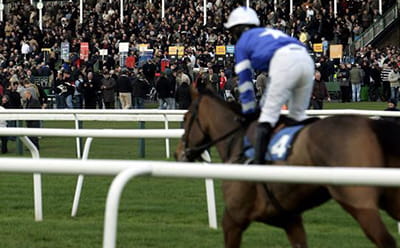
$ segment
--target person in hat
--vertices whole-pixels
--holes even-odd
[[[223,25],[231,32],[233,39],[233,43],[236,43],[235,50],[235,71],[239,78],[239,88],[242,111],[247,117],[248,121],[258,118],[258,124],[256,130],[256,137],[254,164],[261,164],[265,163],[264,155],[272,132],[279,118],[282,105],[289,101],[289,117],[297,121],[305,120],[306,116],[305,111],[307,109],[313,86],[314,63],[303,43],[295,38],[289,36],[279,30],[269,28],[259,27],[260,21],[256,13],[252,8],[244,7],[238,7],[231,12],[226,23]],[[270,82],[264,93],[265,100],[261,108],[261,113],[259,118],[257,114],[257,99],[255,93],[253,82],[253,70],[269,72]]]
[[[400,109],[397,108],[397,100],[393,98],[390,98],[387,102],[387,109],[386,107],[385,111],[400,111]],[[382,117],[382,119],[389,121],[391,121],[395,122],[400,123],[400,118],[398,117],[386,116],[388,117]]]

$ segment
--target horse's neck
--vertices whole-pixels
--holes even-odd
[[[244,129],[241,128],[215,144],[216,147],[221,159],[225,162],[235,162],[241,158],[242,149],[244,133]],[[219,139],[223,136],[236,129],[242,124],[237,121],[235,121],[236,117],[232,112],[232,116],[227,118],[216,118],[210,125],[209,134],[212,141]]]

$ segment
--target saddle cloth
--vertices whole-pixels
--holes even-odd
[[[305,125],[297,125],[285,127],[277,132],[277,133],[273,135],[268,145],[267,151],[265,155],[265,161],[282,161],[286,160],[290,153],[292,145],[296,138],[298,133]],[[255,151],[247,136],[245,136],[244,141],[244,153],[247,158],[254,158]]]

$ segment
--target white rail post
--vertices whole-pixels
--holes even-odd
[[[83,173],[78,176],[76,187],[71,213],[71,217],[76,217],[76,215],[78,210],[81,192],[83,187],[84,177]],[[86,140],[82,157],[82,161],[86,161],[88,158],[89,153],[91,145],[93,139],[92,137],[88,137]]]
[[[136,166],[131,168],[126,169],[117,175],[113,181],[109,189],[106,202],[105,213],[104,227],[103,240],[103,248],[115,248],[116,246],[117,226],[117,222],[119,203],[123,188],[128,183],[130,179],[136,176],[143,175],[151,174],[152,170],[152,166]]]
[[[80,140],[81,142],[81,137],[77,137],[75,138],[76,140],[76,150],[77,158],[80,159],[81,157],[81,145]],[[77,130],[81,129],[79,127],[79,121],[76,113],[74,113],[73,116],[74,116],[75,128]]]
[[[41,175],[40,173],[35,173],[33,174],[34,192],[34,203],[35,221],[42,221],[43,219],[42,197]],[[33,159],[38,159],[41,157],[37,148],[27,136],[23,136],[21,137],[20,138],[24,145],[25,144],[30,151]]]
[[[165,139],[166,151],[166,158],[169,159],[170,157],[170,145],[169,138],[167,138]],[[165,120],[164,121],[164,125],[166,130],[170,129],[169,128],[168,118],[166,114],[163,114]]]
[[[209,223],[209,227],[213,229],[217,229],[217,221],[216,208],[215,199],[214,184],[213,179],[206,178],[205,181],[206,189],[207,203],[208,215]],[[211,159],[210,155],[208,151],[204,151],[201,156],[205,163],[211,163]]]

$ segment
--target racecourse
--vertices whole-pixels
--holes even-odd
[[[113,177],[90,176],[85,179],[79,210],[76,218],[70,217],[74,190],[77,176],[67,176],[43,175],[43,196],[44,222],[34,222],[32,175],[16,174],[0,173],[0,247],[15,248],[88,248],[101,247],[106,194]],[[208,229],[208,224],[204,180],[190,179],[168,179],[144,177],[132,180],[123,193],[119,213],[117,247],[223,247],[223,238],[220,223],[217,230]],[[310,247],[330,247],[357,248],[374,247],[364,235],[353,219],[348,215],[335,203],[331,201],[321,207],[309,211],[304,214],[304,220]],[[127,159],[136,160],[140,159],[138,149],[139,139],[94,139],[89,159]],[[257,248],[262,247],[290,247],[283,231],[263,224],[254,223],[244,234],[243,247]],[[45,137],[40,140],[42,157],[55,158],[74,158],[76,153],[75,148],[75,139]],[[146,160],[165,160],[165,139],[146,139]],[[325,103],[326,110],[342,108],[382,110],[386,107],[386,103],[378,102],[373,103],[364,102],[360,103]],[[84,128],[139,128],[138,123],[130,122],[84,122]],[[221,221],[223,206],[220,183],[217,179],[216,188],[218,223]],[[397,232],[397,223],[382,212],[386,225],[400,244],[400,240]],[[45,121],[43,125],[47,128],[73,128],[74,122],[59,122]],[[0,156],[5,157],[16,157],[15,142],[9,141],[9,154]],[[163,128],[163,123],[146,123],[146,128]],[[171,138],[171,149],[175,149],[178,140]],[[215,151],[212,150],[213,160],[217,161]],[[25,151],[23,156],[30,156],[29,152]],[[178,123],[169,127],[178,128]]]

